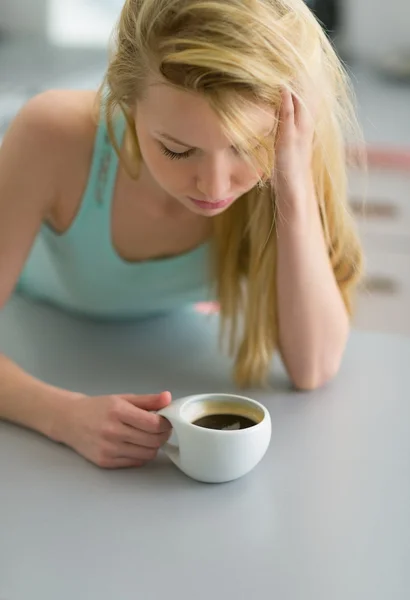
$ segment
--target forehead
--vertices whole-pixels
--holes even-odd
[[[225,147],[227,142],[220,120],[204,96],[198,93],[182,90],[162,82],[154,82],[148,85],[143,99],[139,101],[138,109],[142,114],[147,128],[151,131],[160,131],[179,139],[186,140],[190,145],[200,148]],[[255,129],[255,135],[260,135],[273,126],[275,118],[273,109],[262,104],[251,103],[246,109],[246,117],[250,119]]]

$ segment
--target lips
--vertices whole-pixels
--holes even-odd
[[[204,201],[202,200],[198,200],[193,198],[189,198],[195,205],[203,209],[210,210],[215,210],[226,207],[227,206],[233,202],[234,198],[232,197],[227,199],[213,202]]]

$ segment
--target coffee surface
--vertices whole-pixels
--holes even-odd
[[[256,425],[257,422],[245,416],[234,414],[210,414],[193,421],[193,424],[200,427],[219,430],[236,430],[245,429]]]

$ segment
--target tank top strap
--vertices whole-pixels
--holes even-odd
[[[96,238],[100,239],[99,245],[107,245],[111,248],[110,238],[111,224],[111,210],[119,163],[118,157],[109,137],[106,123],[104,119],[100,119],[95,138],[93,155],[88,180],[78,213],[73,223],[64,236],[75,240]],[[113,124],[116,141],[119,148],[121,148],[126,125],[125,118],[121,115],[117,115]]]
[[[106,210],[110,211],[115,186],[119,160],[116,152],[110,140],[105,120],[101,119],[99,125],[96,136],[92,162],[89,179],[83,201],[85,205],[95,203]],[[119,148],[121,147],[125,130],[125,118],[121,115],[117,115],[113,124],[116,142]]]

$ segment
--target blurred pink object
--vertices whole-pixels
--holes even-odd
[[[219,303],[215,302],[202,302],[204,303],[199,303],[195,305],[195,307],[196,311],[202,313],[207,314],[211,314],[219,312]]]
[[[410,171],[410,149],[406,148],[379,147],[374,146],[365,148],[365,154],[370,168],[375,168]],[[350,166],[356,166],[356,160],[360,158],[360,151],[359,151],[353,147],[348,149],[348,158]]]

